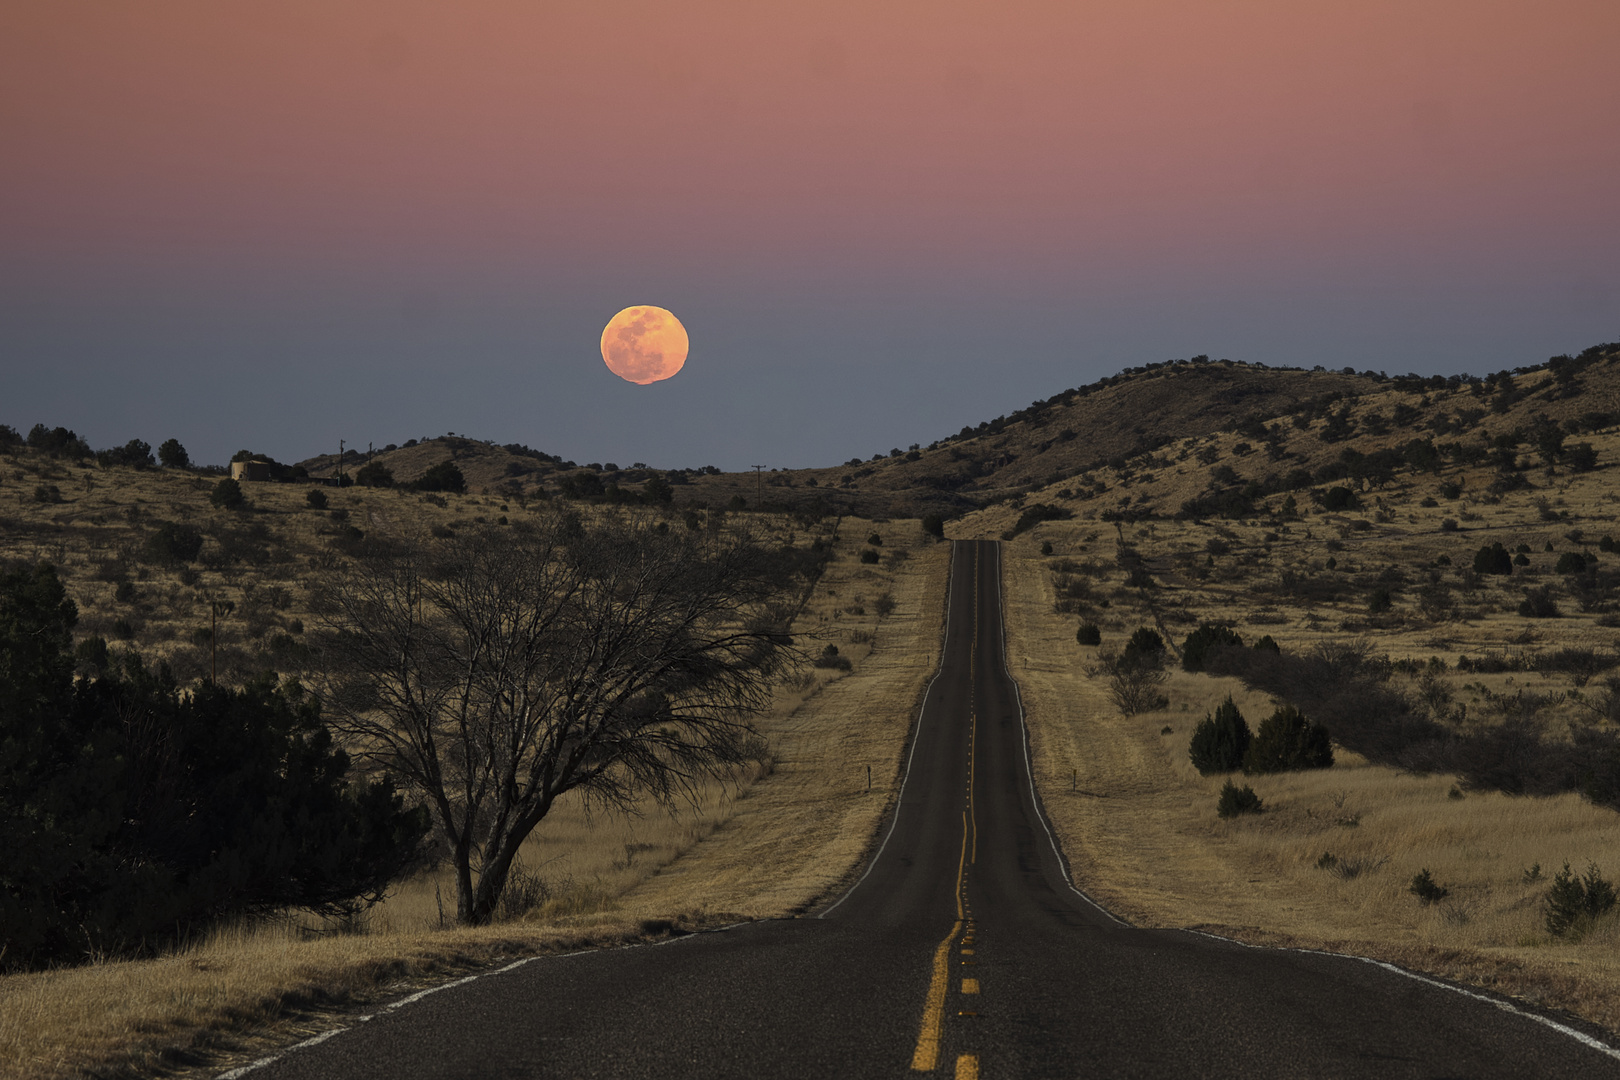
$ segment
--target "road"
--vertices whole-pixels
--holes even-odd
[[[1030,785],[1021,705],[1004,661],[998,544],[960,540],[954,544],[946,644],[917,724],[905,785],[883,843],[860,882],[815,917],[759,922],[659,944],[531,960],[391,1009],[251,1070],[252,1080],[436,1077],[897,1077],[922,1072],[955,1077],[1617,1077],[1620,1060],[1594,1039],[1500,1003],[1353,958],[1253,948],[1189,932],[1134,929],[1117,921],[1070,887]]]

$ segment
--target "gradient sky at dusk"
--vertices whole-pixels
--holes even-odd
[[[334,447],[454,432],[533,446],[577,460],[670,466],[825,465],[934,439],[1127,366],[1199,353],[1278,364],[1479,375],[1620,337],[1620,5],[1608,0],[957,2],[346,0],[8,0],[0,9],[0,423],[69,425],[96,447],[176,436],[203,462],[249,447],[291,461]],[[633,387],[606,370],[597,347],[606,319],[634,303],[669,307],[692,335],[687,368],[669,382]]]

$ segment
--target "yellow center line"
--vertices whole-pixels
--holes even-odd
[[[911,1067],[915,1071],[933,1071],[938,1065],[942,1035],[944,1008],[950,981],[949,961],[951,949],[966,925],[969,929],[966,943],[971,944],[974,929],[965,902],[965,869],[970,861],[976,862],[977,837],[974,774],[974,752],[976,745],[976,711],[971,708],[976,678],[976,657],[978,634],[978,552],[974,550],[974,597],[972,646],[970,652],[970,733],[968,755],[966,808],[963,813],[962,845],[955,888],[956,904],[956,920],[949,934],[938,946],[934,955],[931,978]],[[964,1054],[957,1057],[956,1077],[976,1079],[978,1075],[978,1057]],[[965,993],[978,993],[977,980],[963,980],[961,990]]]

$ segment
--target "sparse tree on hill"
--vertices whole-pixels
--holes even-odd
[[[159,462],[166,468],[181,469],[190,468],[191,462],[188,452],[176,438],[170,438],[160,445],[157,452]]]
[[[791,641],[772,607],[785,584],[781,561],[753,539],[732,533],[659,529],[653,523],[616,518],[588,527],[574,514],[561,510],[524,529],[470,530],[435,541],[402,541],[365,550],[326,584],[326,702],[353,746],[411,783],[430,809],[455,871],[459,921],[482,925],[492,918],[522,843],[564,793],[577,790],[596,805],[627,809],[644,796],[669,805],[706,775],[722,775],[762,752],[751,718],[768,703],[773,677],[791,654]]]
[[[220,480],[210,492],[209,499],[212,505],[220,509],[237,510],[246,507],[247,500],[237,479],[226,477]]]

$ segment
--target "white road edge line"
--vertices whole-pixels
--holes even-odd
[[[899,812],[921,728],[921,722],[935,683],[942,672],[945,652],[949,642],[951,599],[950,583],[955,564],[954,545],[947,575],[945,637],[941,645],[940,663],[926,690],[918,716],[918,723],[895,811],[884,839],[862,876],[835,903],[815,917],[821,918],[840,904],[864,882],[886,846]],[[502,974],[538,960],[554,960],[611,950],[588,949],[559,954],[525,957],[497,969],[469,976],[421,991],[384,1006],[372,1013],[355,1018],[359,1024],[417,1001],[439,991],[462,985],[483,977]],[[235,1080],[253,1071],[266,1066],[295,1051],[316,1045],[351,1028],[345,1026],[330,1030],[239,1067],[216,1075],[215,1080]],[[637,948],[672,944],[698,935],[693,933],[654,942],[640,943],[619,948]],[[748,921],[725,925],[702,933],[719,933],[752,923]]]
[[[1599,1039],[1543,1015],[1521,1008],[1509,1001],[1474,991],[1405,969],[1388,962],[1353,954],[1303,948],[1256,945],[1201,930],[1185,929],[1180,931],[1238,945],[1244,948],[1324,956],[1357,961],[1375,966],[1408,979],[1489,1004],[1505,1012],[1525,1018],[1566,1036],[1615,1060],[1620,1060],[1620,1051]],[[1029,755],[1028,735],[1018,684],[1007,665],[1005,603],[1001,590],[1001,547],[997,544],[997,579],[998,599],[1003,609],[1002,629],[1004,670],[1014,686],[1019,708],[1021,726],[1024,730],[1026,774],[1029,778],[1032,801],[1057,859],[1066,884],[1091,906],[1121,926],[1129,926],[1075,886],[1037,798]]]
[[[857,891],[878,863],[896,827],[911,774],[916,748],[922,737],[922,723],[935,684],[943,672],[944,660],[949,647],[951,623],[952,593],[955,565],[955,548],[953,542],[947,576],[945,630],[938,664],[934,676],[929,682],[919,709],[917,722],[895,806],[883,839],[860,878],[834,902],[814,917],[822,920]]]
[[[1100,913],[1118,925],[1128,928],[1131,924],[1115,915],[1077,887],[1070,875],[1066,861],[1045,814],[1034,783],[1029,736],[1019,683],[1010,671],[1006,638],[1005,596],[1002,587],[1002,546],[998,543],[995,550],[997,555],[996,580],[998,606],[1001,617],[1003,672],[1014,688],[1019,715],[1026,772],[1032,808],[1046,835],[1065,883],[1071,891]]]

